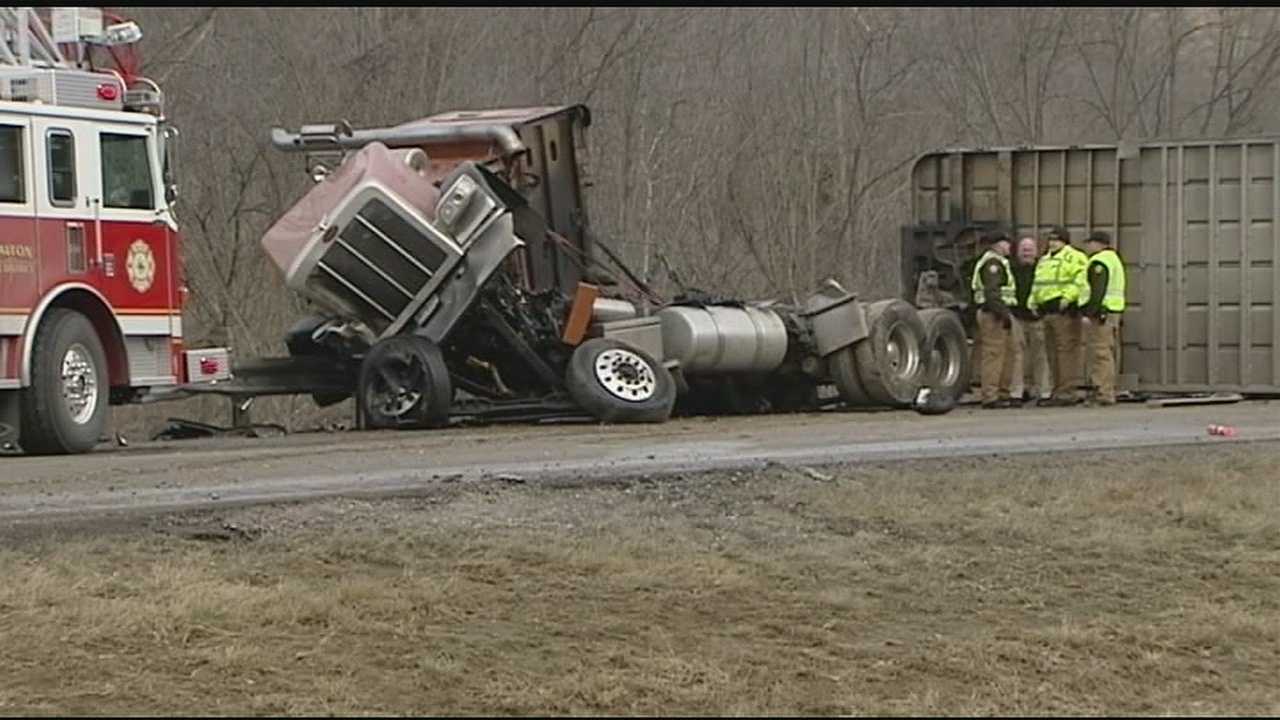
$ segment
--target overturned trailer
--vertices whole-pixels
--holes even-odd
[[[661,422],[675,412],[748,412],[814,409],[833,400],[862,405],[908,406],[919,401],[922,387],[935,387],[929,408],[947,408],[960,381],[937,384],[929,347],[963,342],[963,328],[953,314],[941,309],[920,313],[901,299],[866,303],[830,280],[799,305],[690,297],[663,301],[591,229],[582,193],[583,137],[591,115],[579,106],[446,113],[399,126],[356,130],[344,124],[303,126],[298,132],[272,131],[276,148],[302,154],[315,186],[264,234],[263,246],[291,289],[310,300],[317,312],[299,321],[285,340],[291,357],[238,364],[236,379],[217,390],[229,394],[308,392],[323,406],[355,395],[364,427],[429,427],[467,416],[524,418],[584,415],[611,422]]]
[[[1120,385],[1139,394],[1229,392],[1265,396],[1280,394],[1280,221],[1280,141],[1275,138],[1238,138],[1103,145],[957,149],[927,154],[912,168],[912,220],[902,231],[902,278],[906,297],[921,307],[945,307],[970,316],[968,285],[981,232],[994,228],[1035,236],[1055,225],[1065,226],[1077,244],[1093,230],[1110,231],[1125,265],[1129,289],[1121,336]]]

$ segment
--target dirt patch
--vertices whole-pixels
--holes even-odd
[[[1280,707],[1280,448],[1235,445],[1211,450],[1108,453],[1089,464],[1064,456],[808,469],[776,465],[762,471],[633,480],[599,487],[567,482],[555,486],[505,480],[447,483],[429,497],[378,501],[341,500],[167,518],[144,535],[42,541],[0,553],[1,712],[52,714],[1108,714],[1276,714]]]

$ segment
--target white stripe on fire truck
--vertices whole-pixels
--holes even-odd
[[[171,335],[177,337],[182,337],[182,317],[177,315],[172,316],[138,315],[118,314],[117,318],[121,331],[125,335]]]
[[[5,313],[0,315],[0,335],[20,335],[22,334],[29,316],[26,314],[11,314]]]
[[[172,336],[182,337],[182,316],[152,315],[117,314],[117,319],[122,333],[126,335],[170,335],[171,331],[170,321],[172,318]],[[0,335],[23,335],[30,314],[0,313]]]

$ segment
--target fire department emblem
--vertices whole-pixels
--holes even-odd
[[[126,261],[126,267],[130,283],[139,293],[145,293],[153,284],[156,268],[155,258],[149,245],[143,240],[137,239],[130,245]]]

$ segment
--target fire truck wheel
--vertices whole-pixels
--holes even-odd
[[[904,300],[890,299],[869,304],[867,311],[868,337],[853,346],[858,377],[869,398],[877,404],[904,408],[912,404],[923,381],[925,369],[921,354],[926,334],[924,325],[916,309]]]
[[[366,425],[371,428],[417,429],[447,424],[453,392],[448,370],[439,347],[429,340],[413,335],[398,335],[380,341],[371,348],[362,362],[358,382],[358,395]]]
[[[675,382],[669,371],[645,352],[635,347],[610,338],[595,338],[585,342],[574,351],[566,372],[566,384],[571,395],[582,408],[602,422],[623,423],[665,422],[671,415],[677,395]]]
[[[64,308],[55,308],[48,312],[36,333],[32,349],[31,385],[23,391],[21,403],[22,417],[19,442],[25,452],[33,454],[61,454],[87,452],[98,443],[105,425],[108,407],[109,379],[104,349],[91,322],[83,314]]]
[[[971,369],[967,337],[960,317],[956,312],[946,309],[935,308],[918,311],[925,326],[925,341],[922,352],[926,369],[924,383],[930,390],[931,395],[941,395],[955,403],[968,388]]]

